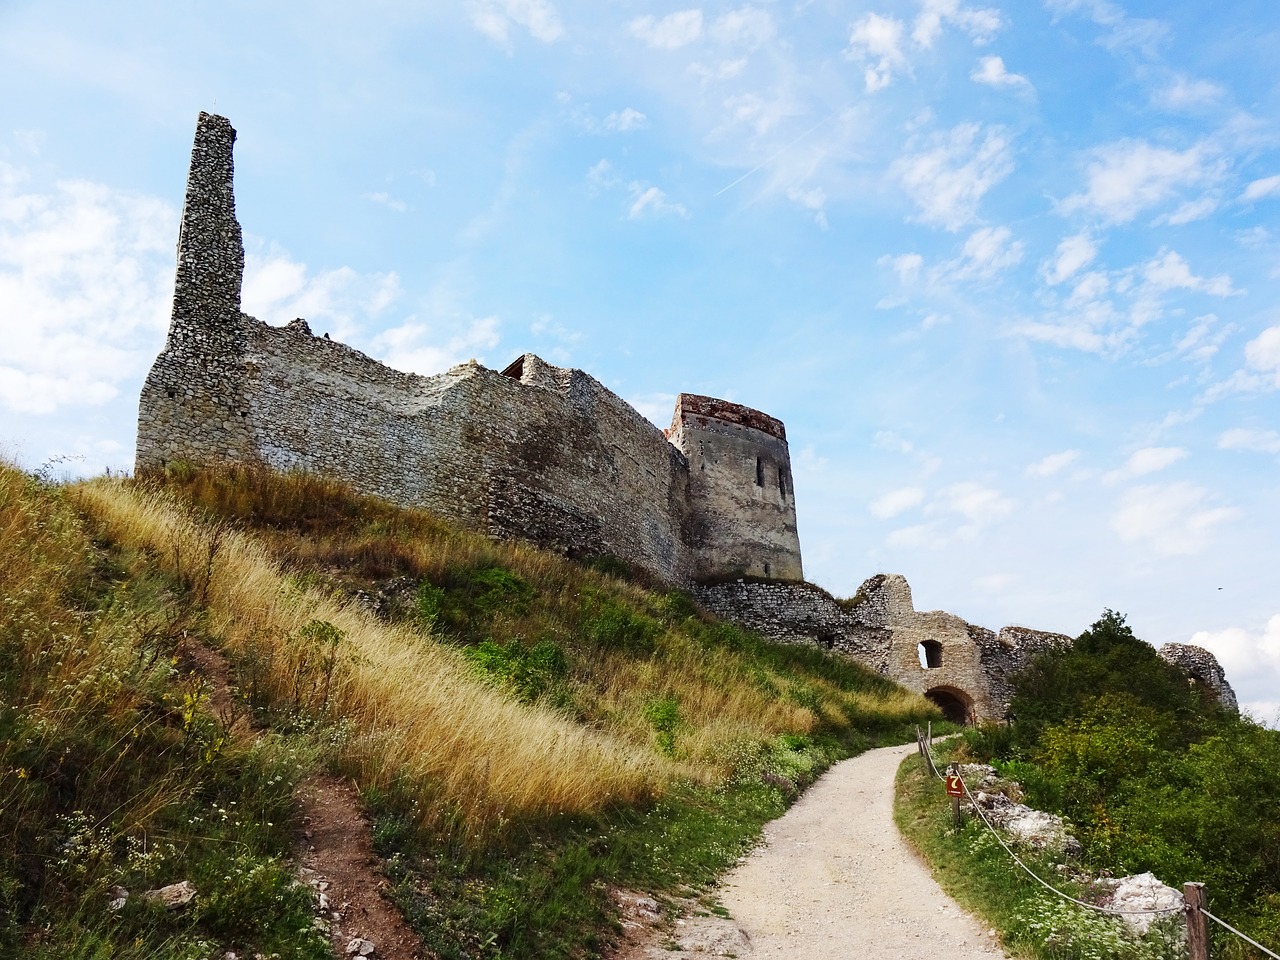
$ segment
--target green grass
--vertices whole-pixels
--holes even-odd
[[[0,692],[0,955],[50,959],[113,957],[196,958],[230,948],[309,960],[327,956],[327,944],[309,931],[312,913],[309,897],[294,888],[288,860],[293,834],[293,784],[316,764],[316,750],[306,740],[265,737],[249,745],[236,743],[206,707],[204,681],[186,671],[178,654],[178,637],[200,635],[200,619],[170,583],[155,575],[145,557],[101,550],[63,492],[43,485],[9,468],[0,468]],[[190,880],[200,893],[190,907],[172,913],[143,901],[138,894],[180,880]],[[132,895],[120,911],[107,910],[113,886],[124,886]]]
[[[1005,949],[1015,956],[1040,960],[1179,960],[1186,952],[1177,942],[1176,925],[1181,924],[1181,917],[1154,929],[1145,939],[1136,939],[1125,931],[1122,921],[1081,908],[1051,894],[1019,868],[976,816],[967,815],[961,827],[955,827],[949,798],[918,755],[912,754],[901,765],[897,774],[894,814],[899,829],[929,864],[941,888],[985,926],[996,930]],[[1018,854],[1036,874],[1071,896],[1088,901],[1096,893],[1074,863],[1019,847]],[[938,744],[934,755],[945,752]]]
[[[312,930],[310,896],[293,885],[289,856],[297,812],[293,786],[313,770],[355,778],[374,820],[376,845],[399,902],[429,946],[442,956],[583,957],[598,955],[616,932],[611,886],[671,897],[699,894],[831,763],[871,746],[910,739],[914,724],[939,717],[935,708],[869,671],[813,648],[779,645],[704,615],[686,593],[649,590],[629,571],[603,561],[584,567],[522,545],[494,543],[418,512],[397,509],[319,478],[248,470],[176,471],[168,477],[57,488],[2,466],[0,477],[0,845],[0,956],[206,958],[227,950],[302,959],[327,956],[327,943]],[[238,711],[259,724],[251,733],[210,708],[210,685],[179,652],[194,641],[220,651],[229,663]],[[108,911],[108,888],[119,883],[135,893],[183,878],[201,891],[192,907],[169,914],[132,897],[121,911]],[[549,789],[571,783],[553,802],[526,789],[535,771]],[[363,612],[356,595],[381,597],[382,622]],[[422,711],[387,724],[388,701]],[[420,738],[395,747],[411,719]],[[434,768],[421,758],[446,743]]]

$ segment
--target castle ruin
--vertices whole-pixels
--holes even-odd
[[[1071,642],[1068,637],[1010,626],[995,634],[945,612],[915,612],[909,586],[900,575],[877,575],[864,583],[852,601],[840,601],[803,579],[789,451],[783,422],[757,410],[706,396],[680,394],[669,430],[661,430],[582,370],[557,368],[527,353],[499,372],[471,362],[430,377],[396,371],[337,341],[315,336],[302,318],[275,328],[241,311],[244,253],[233,193],[234,130],[226,117],[199,114],[181,221],[171,324],[165,345],[150,371],[140,396],[136,470],[162,470],[172,463],[244,462],[328,474],[386,500],[427,510],[498,538],[518,538],[574,557],[613,556],[694,594],[708,610],[783,642],[814,643],[853,658],[935,701],[955,721],[1005,716],[1011,691],[1008,679],[1038,651]],[[1215,684],[1211,666],[1200,664],[1198,671]]]

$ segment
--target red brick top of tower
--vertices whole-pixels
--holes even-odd
[[[714,420],[752,428],[778,439],[786,441],[785,428],[781,421],[758,410],[727,401],[706,396],[682,393],[677,398],[670,434],[684,423],[694,427],[705,425],[699,421]]]

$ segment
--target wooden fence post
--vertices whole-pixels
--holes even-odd
[[[1209,960],[1209,948],[1206,919],[1200,909],[1207,904],[1203,883],[1189,882],[1184,884],[1184,906],[1187,922],[1189,960]]]

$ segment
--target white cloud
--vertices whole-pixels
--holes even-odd
[[[627,186],[633,198],[627,213],[628,219],[637,219],[651,214],[656,215],[673,214],[682,218],[689,218],[688,210],[681,204],[669,201],[664,191],[657,187],[634,180]]]
[[[711,37],[718,42],[727,45],[741,47],[753,50],[765,44],[776,35],[776,27],[772,17],[767,11],[751,6],[745,6],[722,15],[713,22],[709,30]]]
[[[362,194],[362,198],[374,203],[384,206],[397,213],[402,213],[406,212],[408,208],[405,202],[393,197],[387,192],[380,191]]]
[[[1144,141],[1122,140],[1094,150],[1086,172],[1088,186],[1084,192],[1069,196],[1060,205],[1064,212],[1081,211],[1096,215],[1106,222],[1127,223],[1143,210],[1176,197],[1181,189],[1215,181],[1221,176],[1222,167],[1205,145],[1197,145],[1182,152],[1154,146]]]
[[[1280,195],[1280,174],[1268,177],[1254,180],[1248,184],[1242,196],[1244,201],[1252,201]]]
[[[1216,400],[1228,394],[1267,391],[1280,389],[1280,324],[1264,330],[1255,338],[1247,343],[1244,350],[1245,366],[1226,380],[1215,384],[1205,391],[1202,399],[1207,401]]]
[[[1234,329],[1232,325],[1219,325],[1218,317],[1212,313],[1195,318],[1192,325],[1175,346],[1175,351],[1186,360],[1203,363],[1209,361],[1220,349],[1221,345]]]
[[[1218,447],[1222,449],[1251,451],[1272,454],[1280,454],[1280,431],[1245,428],[1232,428],[1225,431],[1219,438]]]
[[[981,277],[988,278],[1021,262],[1023,255],[1023,245],[1021,241],[1011,240],[1012,234],[1008,227],[980,227],[965,240],[960,259],[948,265],[947,271],[950,275],[961,278]]]
[[[1230,276],[1223,274],[1210,278],[1199,277],[1193,274],[1186,260],[1174,251],[1165,249],[1141,267],[1144,282],[1151,290],[1157,293],[1178,289],[1192,290],[1220,297],[1232,296],[1240,293],[1233,286]]]
[[[924,491],[918,487],[907,487],[886,493],[872,501],[868,508],[870,513],[876,518],[882,520],[894,517],[920,504],[924,498]]]
[[[1246,344],[1245,355],[1247,365],[1260,373],[1274,378],[1273,386],[1280,389],[1280,324],[1264,330],[1257,337]]]
[[[889,546],[911,548],[930,546],[937,547],[945,544],[945,538],[940,537],[933,524],[917,524],[892,531],[886,538],[886,542]]]
[[[990,41],[1003,25],[997,9],[964,7],[958,0],[923,0],[922,8],[913,25],[912,39],[923,48],[930,48],[940,35],[944,24],[949,24],[968,34],[975,44],[981,45]]]
[[[645,15],[632,20],[627,27],[633,35],[655,49],[676,50],[700,39],[703,32],[703,14],[701,9],[695,8],[673,13],[661,18]]]
[[[1280,687],[1280,614],[1275,614],[1259,630],[1231,627],[1215,631],[1199,631],[1193,634],[1189,643],[1211,650],[1228,676],[1229,681],[1232,676],[1247,678],[1237,691],[1238,695],[1255,689],[1258,694],[1274,694]],[[1258,718],[1273,723],[1276,718],[1273,712]]]
[[[1052,263],[1046,263],[1042,269],[1042,274],[1048,284],[1055,285],[1065,281],[1094,260],[1098,251],[1097,245],[1087,233],[1081,233],[1063,239],[1058,245]]]
[[[1081,451],[1072,449],[1048,455],[1040,460],[1027,466],[1025,473],[1029,476],[1040,477],[1053,476],[1077,460]]]
[[[491,317],[473,319],[460,331],[447,335],[427,324],[421,323],[412,318],[402,324],[379,333],[370,340],[372,350],[382,362],[396,369],[423,375],[439,373],[457,364],[472,358],[483,360],[482,351],[495,348],[500,341],[498,318]]]
[[[892,170],[920,211],[919,220],[953,231],[959,230],[976,219],[978,206],[986,193],[1012,171],[1013,165],[1009,155],[1009,143],[1003,131],[991,128],[984,130],[977,124],[960,124],[944,135],[934,137],[930,148],[922,152],[905,155],[895,162]]]
[[[874,92],[889,86],[895,73],[905,70],[908,65],[902,47],[904,25],[902,21],[874,13],[869,13],[852,25],[848,45],[845,52],[846,56],[866,63],[864,78],[867,91]]]
[[[1140,485],[1126,490],[1112,519],[1112,527],[1125,543],[1143,543],[1160,555],[1170,556],[1196,554],[1206,546],[1214,527],[1237,517],[1239,512],[1234,508],[1213,506],[1208,489],[1187,483],[1176,483],[1164,485]]]
[[[524,27],[534,38],[544,43],[551,43],[563,36],[564,32],[555,7],[546,0],[469,0],[468,6],[473,24],[479,31],[509,50],[511,46],[510,31],[513,25]]]
[[[900,282],[905,285],[913,283],[919,276],[923,265],[923,258],[920,254],[913,252],[896,256],[884,256],[878,259],[878,265],[891,267]]]
[[[1113,50],[1124,48],[1136,49],[1149,58],[1155,58],[1157,45],[1168,35],[1168,26],[1159,20],[1129,17],[1120,7],[1108,0],[1046,0],[1046,8],[1059,13],[1080,12],[1098,25],[1108,29],[1101,41],[1102,45]]]
[[[1185,458],[1189,453],[1182,447],[1149,447],[1135,451],[1127,460],[1123,467],[1105,474],[1103,478],[1106,483],[1116,483],[1160,471]]]
[[[1029,90],[1033,89],[1029,80],[1024,75],[1008,72],[1001,57],[997,56],[985,56],[980,59],[978,65],[970,75],[971,80],[978,83],[995,87],[1012,87],[1024,90]]]
[[[1219,205],[1217,199],[1210,197],[1203,197],[1182,204],[1160,221],[1172,225],[1179,225],[1192,222],[1206,218],[1216,211]]]
[[[1221,100],[1225,94],[1224,88],[1210,81],[1179,75],[1167,86],[1158,91],[1152,99],[1159,105],[1167,109],[1174,110],[1210,106]]]
[[[367,335],[371,321],[388,308],[400,295],[400,282],[396,273],[362,274],[346,266],[310,275],[307,267],[277,249],[262,253],[251,250],[247,252],[241,306],[246,313],[272,325],[282,325],[297,317],[306,318],[317,334],[326,332],[344,342],[358,342]]]
[[[627,132],[644,126],[648,122],[645,114],[631,107],[627,107],[621,111],[615,111],[606,116],[604,120],[605,128],[620,132]]]
[[[664,429],[671,424],[677,398],[675,394],[656,392],[628,398],[628,402],[647,419],[660,429]]]
[[[25,173],[0,163],[0,301],[6,319],[0,345],[0,408],[18,414],[49,414],[68,407],[97,407],[117,397],[126,383],[139,381],[162,344],[170,309],[178,212],[157,198],[117,191],[85,181],[62,181],[46,192],[24,192]]]

